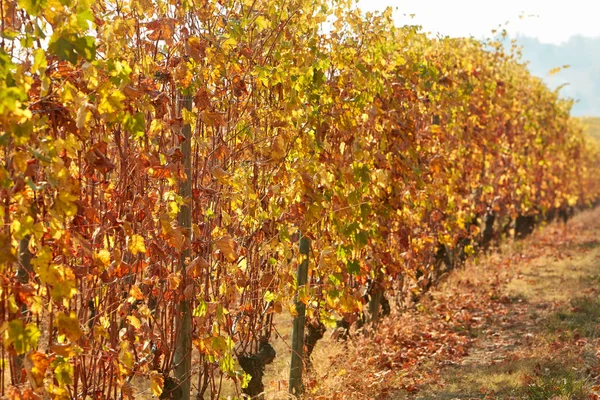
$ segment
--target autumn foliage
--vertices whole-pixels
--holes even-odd
[[[519,216],[542,217],[570,207],[591,205],[599,196],[599,150],[586,140],[569,113],[571,105],[530,75],[513,50],[471,39],[431,39],[414,27],[394,28],[390,13],[364,14],[344,2],[247,0],[135,0],[94,2],[86,0],[23,0],[2,2],[2,34],[0,52],[0,219],[0,323],[3,345],[0,360],[0,394],[19,398],[134,398],[141,388],[165,397],[180,385],[172,375],[181,301],[191,302],[194,361],[188,376],[195,391],[218,398],[223,378],[233,380],[239,388],[246,380],[237,356],[255,354],[272,333],[275,313],[295,312],[294,295],[307,304],[309,316],[329,323],[362,311],[364,284],[375,281],[388,291],[413,291],[429,276],[439,248],[476,252],[482,216],[493,212],[497,221],[513,220]],[[295,283],[299,234],[312,238],[308,286],[297,288]],[[191,129],[191,172],[186,175],[182,147],[186,129]],[[193,224],[189,230],[177,222],[183,208],[191,211]],[[193,195],[183,198],[179,185],[189,178]]]

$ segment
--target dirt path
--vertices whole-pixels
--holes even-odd
[[[524,241],[505,244],[501,250],[469,261],[466,267],[454,271],[433,291],[423,298],[414,308],[383,320],[375,332],[342,344],[325,339],[318,344],[313,357],[314,373],[311,379],[309,398],[328,400],[343,399],[532,399],[600,399],[600,300],[600,208],[579,214],[566,225],[555,223],[538,230]]]
[[[502,275],[506,278],[495,288],[505,306],[500,314],[486,318],[487,323],[480,330],[471,332],[475,337],[467,356],[454,365],[442,369],[438,382],[422,386],[416,394],[411,395],[398,393],[398,398],[433,399],[598,399],[600,335],[600,209],[581,214],[568,224],[566,231],[559,225],[548,226],[519,246],[510,257]]]

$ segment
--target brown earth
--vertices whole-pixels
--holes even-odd
[[[346,344],[324,341],[317,345],[313,362],[315,366],[308,398],[328,399],[597,399],[600,388],[600,209],[582,212],[565,225],[557,223],[541,228],[524,241],[506,243],[494,253],[471,260],[466,267],[451,273],[439,287],[424,298],[412,311],[393,316],[382,322],[377,332]],[[271,398],[283,398],[283,393],[274,391]]]

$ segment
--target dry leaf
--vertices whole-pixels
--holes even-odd
[[[198,255],[186,268],[186,274],[190,277],[195,278],[201,275],[202,271],[206,271],[211,265],[202,257]]]
[[[231,236],[225,235],[215,241],[215,244],[217,248],[226,258],[229,262],[233,262],[237,260],[238,256],[235,250],[235,243]]]
[[[43,387],[45,374],[50,362],[47,355],[36,351],[37,352],[30,352],[24,360],[24,364],[27,374],[29,380],[34,390],[40,387]]]
[[[184,299],[188,301],[191,301],[194,297],[194,285],[192,284],[188,284],[184,290]]]
[[[274,138],[272,145],[271,153],[270,154],[272,159],[276,161],[281,161],[286,155],[286,151],[285,142],[282,136],[278,134],[278,136]]]

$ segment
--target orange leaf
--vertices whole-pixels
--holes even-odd
[[[226,258],[229,262],[233,262],[237,260],[238,256],[235,250],[235,243],[231,236],[225,235],[215,241],[215,244],[217,248]]]
[[[198,255],[186,268],[186,274],[190,277],[195,278],[201,275],[202,271],[207,270],[210,266],[208,262],[202,257]]]
[[[47,355],[36,351],[37,352],[30,352],[27,356],[24,361],[24,365],[27,373],[27,375],[34,390],[38,388],[43,386],[43,382],[45,375],[47,369],[50,364],[50,360],[49,360]]]

